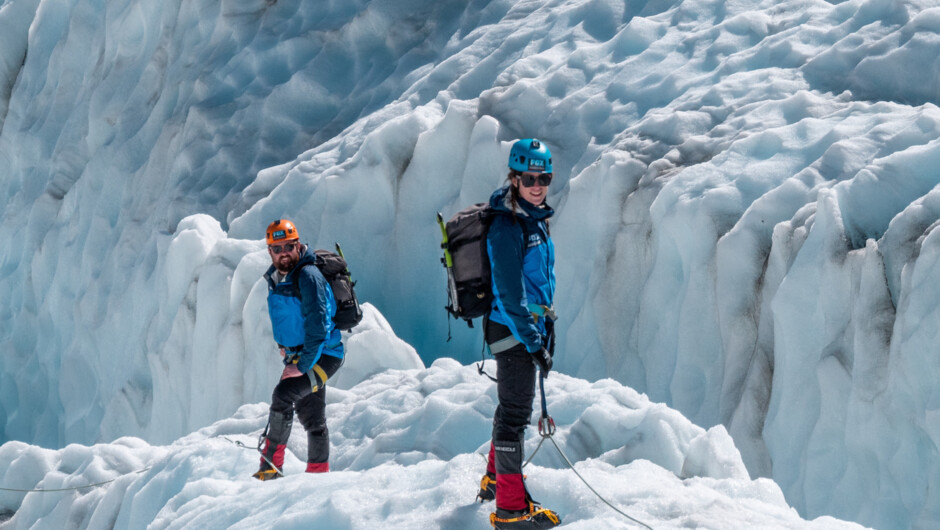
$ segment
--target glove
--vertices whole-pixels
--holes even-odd
[[[553,365],[552,357],[546,348],[542,347],[538,351],[530,353],[534,361],[538,366],[544,377],[547,377]]]

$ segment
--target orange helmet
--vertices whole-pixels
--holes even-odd
[[[266,233],[266,241],[268,245],[273,245],[280,241],[295,240],[299,240],[299,235],[295,226],[291,221],[287,220],[278,219],[269,224]]]

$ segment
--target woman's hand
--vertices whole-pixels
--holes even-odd
[[[542,373],[543,377],[547,378],[548,374],[551,369],[553,364],[552,357],[546,349],[543,347],[538,351],[530,353],[534,361],[538,366]]]

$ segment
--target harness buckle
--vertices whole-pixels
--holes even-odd
[[[296,346],[292,347],[288,347],[278,344],[279,348],[283,349],[285,354],[284,364],[297,364],[299,361],[299,357],[302,352],[304,348],[303,345]]]
[[[557,320],[557,315],[553,306],[549,306],[540,304],[530,303],[527,307],[532,315],[535,322],[538,318],[543,316],[552,320]]]

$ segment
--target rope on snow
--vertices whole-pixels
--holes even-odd
[[[40,493],[57,492],[70,491],[96,487],[111,483],[125,476],[132,474],[139,474],[147,471],[151,469],[151,466],[143,469],[124,474],[109,480],[80,486],[66,488],[44,489],[40,488],[32,489],[0,488],[0,491],[27,493]]]

